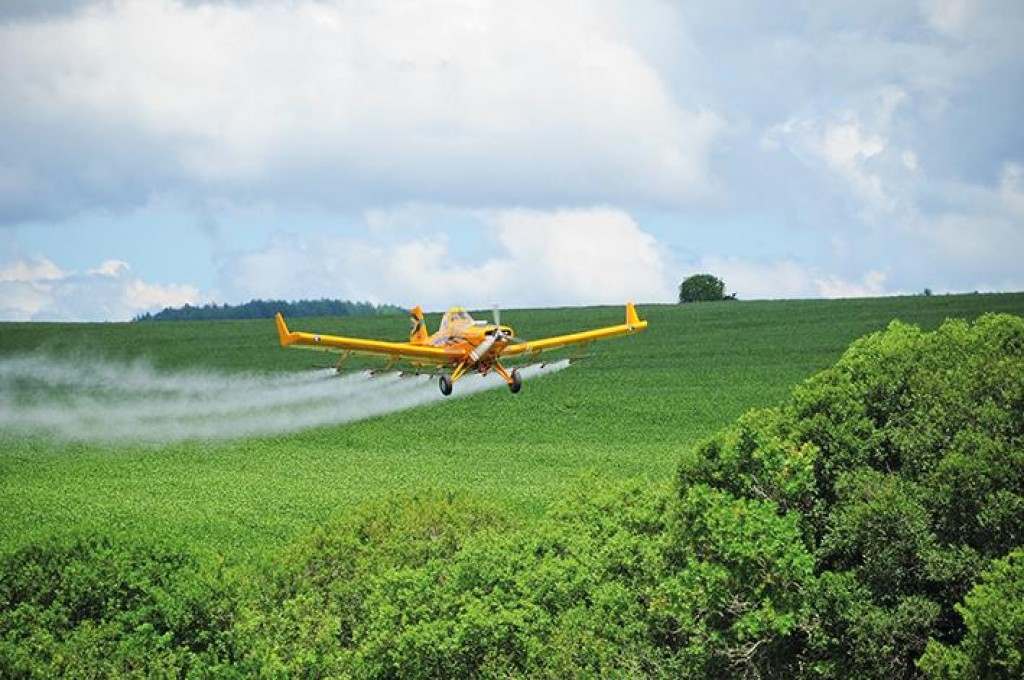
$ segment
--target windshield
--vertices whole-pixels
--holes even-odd
[[[469,313],[464,308],[453,308],[444,314],[440,325],[441,330],[447,330],[453,325],[460,326],[468,324],[472,324],[473,320]]]

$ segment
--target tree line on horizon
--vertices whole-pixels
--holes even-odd
[[[176,308],[168,307],[157,313],[147,313],[134,317],[133,322],[267,319],[272,318],[279,312],[287,316],[298,317],[345,316],[372,316],[405,313],[402,308],[394,305],[384,304],[376,305],[370,302],[329,299],[305,300],[293,301],[256,299],[237,305],[209,303],[201,306],[186,305]]]

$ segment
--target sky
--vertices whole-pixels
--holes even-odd
[[[440,310],[459,303],[474,309],[674,302],[682,279],[710,272],[741,300],[1024,290],[1024,4],[1017,0],[719,0],[286,0],[3,0],[0,4],[0,320],[122,321],[169,306],[246,302],[251,299],[348,299]]]

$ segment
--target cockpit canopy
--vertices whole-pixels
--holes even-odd
[[[443,315],[440,326],[440,331],[446,331],[453,327],[464,327],[468,325],[473,325],[474,321],[472,317],[464,308],[459,307],[455,307],[450,309]]]

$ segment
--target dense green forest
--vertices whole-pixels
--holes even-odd
[[[898,321],[853,343],[835,365],[800,383],[779,405],[752,410],[682,460],[673,479],[661,485],[584,479],[540,521],[523,524],[478,495],[443,490],[396,493],[313,527],[284,551],[247,566],[150,538],[134,540],[92,534],[41,541],[3,554],[0,575],[0,676],[12,678],[45,676],[302,677],[734,677],[1021,678],[1024,669],[1024,318],[1000,313],[971,322],[951,320],[932,332]]]
[[[201,306],[186,305],[178,308],[167,308],[155,314],[147,313],[133,318],[134,322],[157,321],[190,321],[256,319],[269,319],[279,312],[289,317],[362,316],[405,313],[402,308],[388,304],[376,305],[369,302],[357,302],[325,299],[292,301],[256,299],[239,305],[219,304],[212,303]]]

